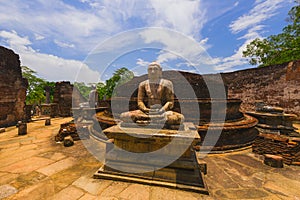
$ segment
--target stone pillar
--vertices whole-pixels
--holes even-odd
[[[19,122],[18,125],[18,135],[26,135],[27,133],[27,123],[21,122]]]
[[[51,87],[49,86],[45,86],[44,88],[46,96],[46,104],[50,104],[50,93]]]

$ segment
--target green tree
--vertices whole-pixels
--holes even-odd
[[[89,96],[89,92],[91,91],[91,86],[86,84],[83,82],[74,82],[74,85],[87,100]]]
[[[102,82],[100,82],[96,84],[96,88],[99,96],[99,100],[100,98],[101,100],[105,98],[103,97],[106,97],[106,85]]]
[[[36,76],[36,72],[28,67],[26,66],[21,66],[22,72],[22,76],[28,80],[28,87],[26,97],[26,104],[40,104],[45,100],[44,89],[46,82],[45,80],[40,78]]]
[[[50,101],[53,102],[54,91],[55,89],[56,82],[52,82],[46,81],[44,83],[44,89],[46,86],[50,87]]]
[[[114,90],[116,87],[121,85],[129,81],[134,77],[134,73],[126,68],[124,67],[115,71],[113,75],[110,79],[106,80],[105,93],[107,98],[111,98],[114,94]]]
[[[272,35],[264,39],[257,38],[248,44],[245,51],[243,51],[243,57],[250,57],[249,63],[253,65],[267,66],[269,65],[280,64],[291,61],[300,59],[300,0],[295,1],[296,5],[292,7],[288,14],[289,15],[288,20],[290,24],[283,28],[282,33],[276,35]]]

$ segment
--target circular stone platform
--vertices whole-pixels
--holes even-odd
[[[213,146],[212,151],[218,151],[231,150],[240,148],[251,145],[258,133],[254,127],[258,121],[253,117],[244,114],[239,111],[241,100],[237,99],[226,99],[228,100],[216,99],[212,100],[208,99],[184,99],[179,102],[176,99],[174,109],[177,113],[181,109],[188,109],[190,104],[198,103],[199,107],[200,115],[193,110],[188,110],[189,115],[184,117],[186,122],[193,122],[195,125],[201,138],[200,146],[205,139],[210,139],[206,135],[208,133],[213,135],[211,138],[215,138],[214,135],[217,136],[221,133],[218,139],[211,139],[213,141],[205,141],[206,146],[201,146],[202,150],[209,149]],[[94,116],[94,120],[98,122],[102,130],[116,124],[121,121],[118,118],[120,113],[124,112],[127,110],[136,110],[136,99],[119,98],[112,99],[114,107],[114,115],[111,114],[111,109],[108,108],[105,112],[99,112]],[[211,101],[213,101],[216,106],[220,105],[220,116],[215,116],[214,121],[211,121]],[[222,108],[225,102],[226,108]],[[97,129],[97,128],[94,124],[94,128]],[[223,118],[225,117],[225,123]]]

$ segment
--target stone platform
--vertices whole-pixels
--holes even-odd
[[[208,194],[207,188],[203,178],[203,168],[196,156],[193,146],[200,141],[200,137],[195,129],[193,123],[184,123],[182,130],[155,129],[124,127],[117,125],[104,130],[108,138],[114,140],[113,148],[108,152],[106,152],[105,160],[105,164],[95,173],[94,178],[118,180],[148,184],[168,187],[195,191]]]
[[[250,149],[233,153],[219,154],[210,154],[204,158],[207,164],[209,169],[205,177],[210,195],[205,195],[194,192],[150,185],[111,180],[98,179],[94,179],[93,175],[99,167],[99,162],[87,149],[83,144],[83,140],[76,141],[74,146],[66,148],[61,144],[54,143],[54,135],[58,132],[61,123],[69,122],[72,118],[53,118],[50,126],[44,126],[44,120],[37,120],[27,124],[28,128],[28,134],[23,136],[18,136],[18,129],[14,126],[5,128],[5,132],[0,134],[0,199],[7,200],[22,200],[26,199],[35,200],[64,200],[68,199],[81,200],[94,200],[98,199],[105,200],[176,200],[253,199],[277,200],[294,199],[300,199],[300,193],[299,189],[300,181],[300,166],[284,165],[284,168],[274,168],[264,165],[260,157],[253,154]],[[104,154],[105,146],[103,143],[97,143]],[[300,130],[300,124],[295,126]],[[105,155],[101,153],[100,157]]]

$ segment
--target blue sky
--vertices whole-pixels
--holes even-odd
[[[93,82],[104,80],[111,76],[112,72],[121,67],[126,67],[134,71],[137,76],[146,73],[147,64],[155,60],[161,63],[164,70],[183,70],[198,73],[215,73],[231,71],[253,67],[249,65],[246,59],[241,56],[246,44],[254,39],[266,37],[272,34],[278,34],[286,24],[287,13],[294,4],[293,0],[165,0],[50,0],[2,0],[0,4],[0,45],[10,48],[20,55],[21,63],[35,70],[40,77],[53,81],[59,81],[63,80]]]

